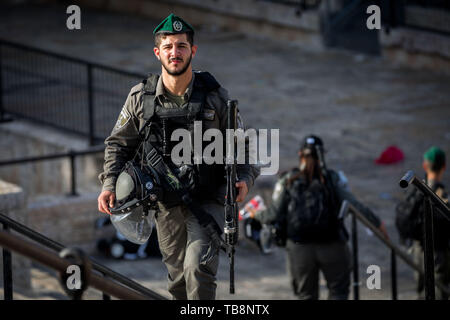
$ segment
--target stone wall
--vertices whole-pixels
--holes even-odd
[[[446,10],[428,8],[417,6],[409,5],[405,7],[404,18],[405,26],[392,29],[389,33],[384,32],[380,33],[380,40],[383,46],[383,54],[388,60],[398,64],[404,65],[415,68],[427,69],[447,74],[450,73],[450,11]]]
[[[295,6],[258,0],[242,0],[238,1],[222,0],[76,0],[71,3],[85,7],[150,17],[159,20],[172,12],[182,16],[193,23],[195,27],[206,28],[222,28],[227,30],[240,32],[258,37],[267,37],[279,40],[293,42],[315,51],[323,49],[323,43],[320,27],[320,13],[325,7],[326,2],[329,12],[337,12],[342,8],[344,1],[338,0],[322,1],[320,9],[301,12]],[[450,11],[440,10],[408,5],[405,10],[405,22],[420,29],[394,27],[388,35],[381,31],[382,55],[389,61],[409,67],[418,68],[423,68],[445,73],[450,73],[450,59],[448,55],[450,44],[450,35],[424,31],[419,28],[437,29],[448,33],[450,29]],[[41,0],[40,3],[49,3],[62,2],[57,0]]]
[[[95,247],[96,233],[94,225],[96,219],[105,216],[97,210],[97,201],[98,193],[82,193],[76,197],[62,195],[58,196],[43,196],[35,199],[28,207],[28,224],[34,230],[66,246],[73,247],[73,246],[81,248],[88,253],[92,253]]]
[[[0,147],[2,151],[0,155],[0,160],[9,160],[61,153],[71,150],[85,150],[88,146],[86,139],[51,128],[22,120],[16,120],[0,125]],[[0,166],[0,179],[19,185],[23,189],[31,200],[36,196],[44,194],[70,194],[71,178],[70,162],[68,158],[61,159],[49,160],[5,166]],[[97,177],[102,170],[103,152],[94,155],[78,156],[75,161],[76,171],[77,188],[81,190],[100,191],[101,187]]]
[[[427,31],[423,31],[407,28],[397,28],[390,31],[390,33],[381,32],[380,40],[383,46],[383,56],[388,60],[401,65],[405,65],[409,67],[432,70],[436,72],[441,72],[446,74],[450,74],[450,36],[435,33]]]
[[[227,30],[240,32],[258,37],[269,37],[273,39],[286,40],[305,45],[314,50],[323,50],[319,29],[319,16],[316,10],[308,10],[300,13],[294,6],[256,0],[242,0],[238,1],[216,0],[132,0],[128,1],[114,0],[110,1],[98,0],[79,0],[73,2],[83,6],[150,17],[158,20],[172,13],[181,16],[192,23],[195,27],[208,28],[222,28]]]

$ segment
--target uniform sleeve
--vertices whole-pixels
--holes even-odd
[[[282,178],[277,181],[272,196],[272,201],[266,210],[262,210],[255,213],[255,218],[259,221],[264,224],[269,224],[275,222],[277,218],[286,213],[289,200],[289,194],[286,187],[286,178]]]
[[[367,207],[357,200],[352,193],[343,188],[337,183],[339,178],[337,174],[333,172],[332,174],[335,188],[336,188],[336,195],[338,199],[340,206],[345,199],[349,202],[369,220],[375,227],[379,228],[381,224],[381,220],[372,211],[372,210]]]
[[[249,164],[250,155],[256,155],[258,150],[253,150],[249,143],[248,137],[246,137],[245,142],[245,164],[237,164],[236,168],[238,179],[241,181],[245,181],[249,190],[253,185],[255,180],[260,174],[260,168],[255,164]],[[220,119],[220,129],[224,134],[227,127],[227,113],[226,102],[229,98],[227,90],[221,87],[218,90],[218,96],[223,107],[221,111],[222,111]],[[237,128],[245,130],[244,122],[240,113],[238,111],[237,118]],[[226,137],[226,135],[223,136]]]
[[[439,223],[447,225],[446,230],[450,231],[450,216],[443,212],[439,209],[435,207],[434,211],[435,210],[440,212],[438,214],[434,214],[435,219],[434,223]],[[449,203],[448,194],[443,185],[442,185],[437,188],[435,192],[438,197],[448,206]]]
[[[443,202],[447,204],[449,203],[448,195],[447,191],[446,191],[444,186],[441,186],[435,191],[438,196],[439,197],[440,197]]]
[[[138,98],[136,92],[136,87],[133,87],[129,94],[110,135],[105,140],[105,151],[103,171],[99,176],[99,179],[102,184],[102,191],[106,190],[115,191],[115,185],[117,177],[126,162],[132,158],[136,152],[140,142],[139,132],[139,121],[136,115],[136,109],[138,106]]]

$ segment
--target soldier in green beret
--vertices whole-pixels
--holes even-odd
[[[403,243],[411,247],[411,252],[416,263],[423,266],[424,262],[423,235],[423,216],[424,212],[423,201],[423,194],[415,188],[411,188],[406,197],[396,208],[397,212],[396,225]],[[450,288],[450,222],[446,219],[438,212],[434,212],[433,218],[435,259],[435,280],[440,282]],[[446,157],[443,150],[435,146],[433,146],[424,153],[422,166],[425,172],[425,181],[430,188],[446,203],[448,203],[448,197],[445,187],[442,183],[442,179],[446,168]],[[415,276],[417,283],[418,298],[424,298],[424,277],[416,271]],[[449,298],[448,294],[442,290],[438,288],[436,298],[446,300]]]
[[[192,79],[191,59],[196,55],[197,47],[193,42],[194,30],[192,26],[179,17],[171,13],[167,18],[162,21],[153,31],[155,42],[154,54],[160,61],[163,68],[163,77],[167,72],[167,80],[188,83]],[[174,92],[173,97],[182,96],[185,92]]]
[[[145,135],[148,143],[162,154],[165,162],[187,182],[195,200],[212,218],[219,230],[223,230],[224,222],[224,199],[226,187],[223,164],[177,164],[171,160],[171,151],[175,144],[170,141],[173,132],[179,128],[194,130],[194,121],[201,121],[203,132],[209,129],[218,129],[225,135],[227,124],[227,107],[228,93],[209,72],[192,71],[192,60],[195,56],[198,47],[194,44],[194,28],[180,17],[171,14],[154,29],[154,55],[161,63],[161,74],[153,74],[131,89],[110,136],[106,138],[104,171],[98,176],[104,188],[98,198],[98,211],[111,214],[110,210],[116,199],[116,181],[125,163],[135,155],[141,141],[141,132],[145,132],[148,124],[157,125],[164,132],[162,136],[150,131],[150,135]],[[216,277],[219,261],[219,250],[216,241],[212,241],[210,235],[176,194],[166,190],[164,197],[158,204],[159,209],[155,215],[155,219],[159,245],[168,273],[168,290],[174,299],[215,299],[216,289]],[[237,166],[237,175],[239,180],[236,185],[238,192],[236,202],[242,202],[260,171],[256,166],[245,164]],[[239,127],[243,128],[243,121],[238,114]],[[148,166],[149,158],[144,154]],[[245,149],[248,155],[248,144]]]

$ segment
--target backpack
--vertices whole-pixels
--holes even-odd
[[[399,232],[400,240],[402,243],[407,245],[411,243],[411,240],[423,241],[423,213],[424,209],[423,204],[424,197],[422,193],[415,188],[406,196],[405,200],[401,201],[396,207],[396,226]],[[434,229],[434,243],[435,247],[447,247],[448,245],[450,230],[450,223],[437,212],[435,207],[434,212],[434,221],[433,225]],[[432,191],[436,193],[440,189],[444,190],[444,186],[440,183],[436,183],[431,187]]]
[[[422,194],[415,189],[408,194],[404,200],[397,204],[395,209],[396,213],[395,221],[396,227],[399,233],[401,243],[406,244],[412,240],[420,240],[421,234],[421,227],[422,219],[420,213],[420,209],[423,199]]]
[[[339,229],[339,225],[337,215],[331,202],[331,195],[325,184],[322,184],[318,179],[314,179],[308,186],[306,180],[300,177],[292,182],[288,190],[290,197],[287,209],[287,236],[296,242],[302,243],[313,242],[326,242],[338,239]]]

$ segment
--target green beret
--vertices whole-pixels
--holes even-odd
[[[166,18],[154,29],[153,34],[160,33],[183,33],[190,32],[194,33],[194,30],[192,26],[181,18],[171,13],[167,18]]]
[[[437,147],[433,146],[424,153],[424,160],[425,160],[440,167],[442,167],[445,163],[445,155],[444,151]]]

